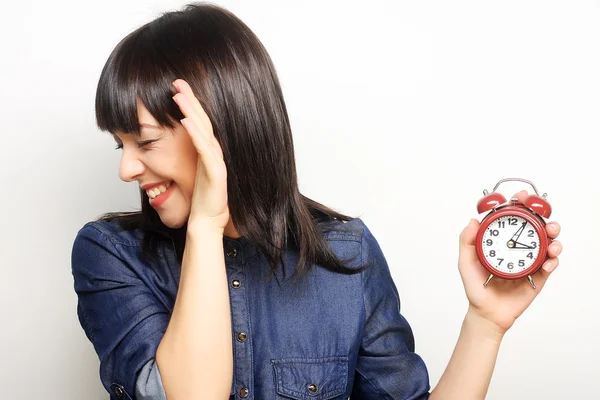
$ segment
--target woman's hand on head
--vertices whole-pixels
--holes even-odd
[[[227,173],[221,147],[214,135],[211,121],[189,85],[185,80],[177,79],[173,83],[177,93],[172,97],[185,117],[181,123],[189,135],[198,153],[198,160],[191,208],[188,225],[206,225],[223,231],[229,220],[229,213],[227,197]]]
[[[482,284],[487,280],[489,273],[482,265],[477,256],[475,244],[476,236],[480,225],[478,221],[473,219],[464,229],[460,236],[460,245],[458,266],[469,302],[469,311],[492,323],[492,327],[498,332],[502,334],[511,327],[516,319],[525,311],[542,289],[550,275],[559,264],[558,256],[562,250],[562,244],[555,240],[560,232],[560,225],[556,222],[551,222],[546,225],[547,235],[553,240],[548,250],[548,258],[543,265],[532,277],[537,288],[534,290],[527,279],[505,280],[498,278],[493,278],[485,288]],[[527,192],[523,191],[515,195],[522,202],[527,196]]]

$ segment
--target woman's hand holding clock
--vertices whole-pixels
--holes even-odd
[[[458,266],[469,303],[469,313],[476,318],[483,319],[497,333],[502,335],[510,328],[518,317],[525,311],[542,289],[551,273],[559,264],[558,256],[562,250],[562,244],[555,240],[560,232],[560,225],[555,222],[548,223],[545,227],[548,238],[551,240],[548,249],[547,259],[541,268],[533,275],[537,287],[534,291],[526,279],[511,280],[493,279],[486,287],[482,284],[488,277],[489,273],[482,265],[477,255],[475,243],[480,224],[473,218],[460,234],[460,245]],[[521,191],[514,196],[521,202],[528,196],[527,191]],[[515,240],[515,244],[522,245],[521,249],[529,249],[532,248]]]

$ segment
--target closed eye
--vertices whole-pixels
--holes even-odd
[[[158,140],[149,140],[145,141],[136,143],[138,144],[138,148],[142,148],[148,145],[149,144],[156,142]]]
[[[137,144],[138,148],[143,148],[148,145],[157,141],[158,140],[147,140],[149,141],[138,142]],[[119,150],[123,149],[123,144],[119,142],[115,148],[115,150]]]

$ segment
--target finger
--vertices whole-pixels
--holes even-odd
[[[196,113],[201,120],[204,125],[210,125],[212,128],[212,125],[209,118],[189,84],[185,80],[181,79],[176,79],[173,83],[178,92],[182,94],[189,102],[189,104]]]
[[[213,149],[216,154],[216,156],[222,159],[224,159],[223,151],[221,146],[219,142],[215,138],[213,141]]]
[[[512,196],[514,199],[515,197],[517,198],[519,203],[523,203],[528,196],[528,192],[524,190],[521,191]]]
[[[544,262],[540,271],[542,271],[542,270],[548,274],[552,272],[558,267],[559,263],[559,259],[557,258],[550,258]]]
[[[222,153],[220,153],[220,146],[218,149],[202,135],[197,132],[198,128],[193,120],[185,118],[180,122],[190,134],[190,135],[198,153],[198,159],[202,164],[205,176],[208,182],[221,182],[226,181],[226,171],[224,172],[219,169],[219,165],[223,163]]]
[[[551,245],[549,246],[548,250],[548,254],[550,258],[556,258],[561,253],[563,248],[562,244],[558,241],[553,241]]]
[[[212,146],[216,156],[223,159],[223,153],[219,143],[215,136],[211,121],[198,99],[194,94],[189,84],[184,79],[178,79],[173,82],[173,85],[181,95],[176,98],[174,95],[174,100],[181,102],[183,107],[191,106],[195,111],[195,115],[190,116],[190,118],[194,119],[201,130],[211,141]],[[194,116],[199,117],[200,120],[195,119]]]
[[[185,118],[181,120],[181,123],[184,127],[190,136],[193,143],[198,153],[202,158],[204,163],[206,164],[206,159],[212,156],[213,152],[211,151],[212,147],[212,143],[205,135],[200,132],[200,129],[192,118]]]
[[[536,273],[532,275],[532,278],[536,286],[536,291],[538,292],[543,289],[547,281],[551,274],[551,271],[549,272],[545,270],[541,267]]]
[[[210,121],[204,110],[196,97],[189,86],[185,81],[181,81],[177,83],[178,91],[173,97],[179,105],[180,103],[186,106],[186,110],[190,115],[195,114],[203,124],[210,125]]]
[[[474,247],[478,229],[479,227],[479,222],[475,219],[471,219],[469,223],[463,230],[460,235],[459,240],[459,266],[466,262],[467,264],[471,264],[477,261],[477,255]]]
[[[189,111],[194,108],[189,98],[182,93],[178,93],[173,98],[184,114],[185,118],[181,121],[182,125],[186,120],[186,124],[184,126],[190,135],[196,137],[192,139],[198,152],[202,154],[205,159],[209,153],[213,156],[223,159],[223,153],[218,141],[214,135],[209,121],[209,126],[207,127],[197,118],[198,116],[195,111]],[[203,110],[202,113],[206,115]]]
[[[561,229],[560,224],[557,224],[559,223],[552,221],[554,222],[549,222],[546,226],[546,230],[549,237],[553,239],[557,237],[560,233]]]
[[[475,219],[471,219],[469,223],[463,230],[460,235],[460,243],[461,247],[472,246],[475,244],[476,237],[479,226],[479,222]]]
[[[546,282],[555,269],[559,266],[559,260],[556,258],[546,260],[542,266],[532,277],[539,291],[545,286]]]
[[[211,143],[214,137],[210,123],[207,125],[194,109],[194,107],[191,103],[190,99],[181,93],[179,93],[172,97],[173,99],[179,107],[183,114],[186,119],[194,121],[195,126],[199,129],[196,130],[197,134],[204,136],[205,140]]]
[[[173,85],[176,89],[176,94],[180,93],[187,97],[191,100],[191,99],[196,98],[196,96],[188,82],[182,79],[175,79],[177,80],[173,81]],[[194,108],[198,111],[203,108],[200,106],[202,105],[198,106],[198,104],[193,104]]]

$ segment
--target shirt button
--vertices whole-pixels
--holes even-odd
[[[232,287],[237,289],[238,288],[241,286],[241,282],[238,280],[233,280],[231,283]]]
[[[308,388],[309,393],[314,394],[318,391],[318,386],[315,384],[310,384],[309,383]]]
[[[249,393],[249,390],[247,388],[243,387],[239,390],[239,395],[241,398],[245,398],[248,397]]]
[[[241,332],[237,334],[237,340],[241,342],[245,342],[247,339],[247,334],[245,332]]]
[[[122,398],[124,395],[124,391],[120,386],[116,386],[115,389],[115,394],[118,396],[116,397]]]
[[[237,250],[234,248],[232,248],[228,250],[227,255],[232,258],[235,258],[237,255]]]

